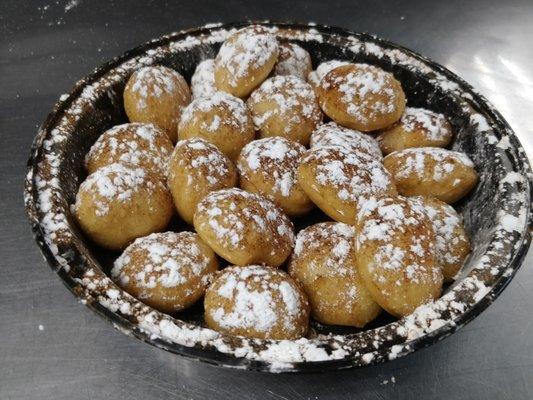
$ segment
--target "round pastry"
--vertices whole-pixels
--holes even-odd
[[[353,227],[342,223],[326,222],[313,225],[299,232],[296,239],[295,248],[289,263],[289,273],[296,281],[300,282],[309,300],[312,315],[315,320],[325,324],[353,326],[362,327],[376,318],[382,308],[372,298],[358,273],[357,268],[354,246],[355,231]]]
[[[401,317],[409,314],[419,306],[437,298],[441,293],[443,277],[435,255],[435,237],[431,223],[423,206],[417,201],[399,196],[395,197],[370,198],[360,204],[357,214],[356,225],[356,239],[355,243],[358,270],[367,288],[376,302],[392,315]]]
[[[191,89],[193,98],[208,97],[212,95],[217,91],[214,80],[214,59],[208,59],[203,61],[198,64],[193,75],[191,79]]]
[[[265,28],[258,26],[251,26],[242,29],[230,35],[222,45],[215,59],[214,71],[216,88],[242,98],[247,96],[262,82],[266,79],[272,70],[278,58],[278,43],[275,36],[267,32]]]
[[[284,210],[289,216],[297,216],[305,214],[313,208],[313,204],[298,184],[296,173],[301,157],[307,149],[298,143],[279,137],[272,137],[253,141],[244,147],[237,161],[237,166],[239,173],[239,186],[246,191],[257,193],[269,199]]]
[[[208,277],[218,269],[218,262],[215,254],[200,238],[197,234],[190,232],[166,232],[162,233],[154,233],[148,236],[137,239],[125,249],[121,256],[116,260],[110,274],[118,285],[132,295],[155,309],[167,313],[175,313],[192,305],[205,293]]]
[[[263,263],[276,267],[280,266],[285,261],[292,251],[294,243],[294,228],[292,223],[282,211],[271,202],[261,196],[235,188],[211,192],[198,204],[194,218],[194,227],[203,240],[218,254],[232,264],[243,265],[258,263]]]
[[[308,81],[311,85],[315,91],[317,90],[320,82],[325,75],[333,69],[340,66],[353,64],[347,61],[334,60],[330,60],[320,63],[316,70],[309,73],[308,76]]]
[[[202,138],[215,145],[228,157],[233,161],[237,158],[243,146],[254,139],[255,133],[251,118],[245,104],[242,100],[227,93],[218,91],[208,97],[203,97],[194,100],[185,108],[178,126],[178,134],[180,140],[198,137]]]
[[[425,208],[428,216],[432,224],[436,239],[436,254],[439,265],[442,269],[443,274],[445,281],[452,281],[463,265],[466,258],[469,254],[471,250],[470,242],[464,228],[461,216],[457,213],[453,207],[435,198],[425,197],[416,197]]]
[[[406,107],[406,108],[399,122],[381,132],[378,138],[379,143],[382,150],[385,155],[389,154],[395,151],[418,147],[446,147],[450,142],[453,136],[451,125],[443,115],[432,111],[421,108]]]
[[[392,74],[374,66],[363,64],[349,64],[332,69],[321,79],[317,92],[320,106],[326,115],[341,125],[364,132],[385,128],[399,120],[405,108],[406,100],[401,85]]]
[[[392,175],[399,193],[406,196],[427,196],[436,198],[450,204],[459,200],[474,188],[477,183],[478,179],[473,163],[466,154],[441,148],[424,147],[403,150],[390,154],[383,159],[384,166]]]
[[[150,171],[155,172],[165,178],[167,168],[168,160],[173,149],[172,143],[166,133],[151,124],[135,123],[128,123],[113,127],[102,134],[93,145],[87,154],[85,160],[85,165],[88,173],[90,174],[103,167],[118,162],[138,166]]]
[[[380,161],[376,160],[367,154],[358,151],[354,152],[339,146],[331,146],[327,147],[319,147],[308,150],[302,158],[298,171],[298,182],[304,191],[315,204],[334,220],[352,225],[354,224],[356,206],[361,196],[395,195],[397,192],[391,177]]]
[[[163,230],[167,225],[173,213],[172,198],[166,186],[158,175],[138,167],[120,163],[115,163],[99,169],[89,176],[80,186],[73,209],[76,218],[84,233],[95,242],[105,248],[116,250],[122,249],[135,239],[151,233]]]
[[[193,224],[193,218],[198,202],[204,198],[210,192],[221,189],[234,187],[237,183],[237,172],[232,162],[213,145],[199,137],[178,142],[170,159],[168,173],[168,183],[178,214],[189,224]]]
[[[130,122],[138,122],[151,123],[165,131],[173,142],[177,141],[176,129],[183,108],[190,102],[191,96],[187,83],[181,74],[169,68],[161,66],[141,67],[131,75],[124,90],[124,107]]]
[[[378,160],[382,160],[382,154],[378,143],[374,138],[367,134],[364,134],[358,131],[343,127],[333,122],[331,122],[321,125],[313,132],[310,138],[310,148],[333,146],[340,146],[352,152],[359,151],[367,154]]]
[[[289,76],[275,76],[266,80],[259,88],[252,93],[247,102],[255,127],[259,132],[261,137],[281,136],[308,146],[310,135],[322,121],[322,113],[317,102],[316,95],[309,84],[296,77],[288,75]]]
[[[293,340],[301,338],[307,332],[309,320],[309,305],[304,293],[298,285],[285,272],[266,266],[252,265],[243,267],[232,266],[224,269],[207,289],[204,302],[205,312],[205,322],[211,329],[228,334],[261,339]]]
[[[287,42],[279,44],[279,54],[277,62],[274,68],[274,75],[290,75],[295,76],[305,81],[312,70],[312,65],[311,58],[308,52],[297,44]]]

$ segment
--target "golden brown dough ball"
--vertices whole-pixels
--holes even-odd
[[[238,97],[243,98],[247,96],[268,77],[278,59],[278,43],[276,37],[268,32],[265,28],[258,26],[251,26],[242,29],[230,35],[222,45],[215,59],[214,71],[215,77],[215,84],[218,89]]]
[[[444,149],[427,147],[408,149],[392,153],[383,159],[383,163],[393,177],[399,193],[406,196],[427,196],[436,198],[450,204],[456,202],[472,190],[478,181],[478,177],[473,164],[466,154]]]
[[[376,318],[381,310],[380,306],[374,301],[365,286],[357,270],[354,243],[355,231],[353,226],[341,223],[326,222],[313,225],[299,232],[296,239],[295,248],[289,264],[289,274],[302,285],[311,305],[311,313],[314,319],[325,324],[353,326],[362,327]]]
[[[313,202],[329,216],[334,220],[352,225],[354,224],[357,201],[363,196],[396,195],[396,189],[390,175],[381,163],[365,153],[356,151],[354,152],[338,146],[310,148],[303,157],[298,168],[298,181],[300,185]]]
[[[444,279],[447,281],[452,281],[463,265],[471,250],[470,242],[464,228],[461,216],[457,213],[453,207],[435,198],[425,197],[416,197],[425,208],[430,221],[431,221],[436,238],[436,254],[438,262],[443,272]]]
[[[360,204],[357,215],[356,230],[356,253],[358,270],[367,288],[376,302],[391,314],[400,317],[410,314],[419,306],[439,297],[441,292],[443,277],[435,255],[435,237],[431,223],[423,206],[416,201],[399,196],[395,197],[370,198]]]
[[[232,162],[213,145],[199,137],[178,142],[170,160],[168,172],[168,185],[173,197],[175,206],[179,214],[188,224],[192,224],[197,204],[210,192],[221,189],[234,187],[237,183],[237,172]]]
[[[177,139],[176,128],[180,118],[182,110],[191,100],[190,90],[183,76],[177,72],[169,68],[161,66],[151,66],[140,68],[132,74],[127,83],[124,92],[124,107],[130,122],[138,122],[151,123],[165,131],[174,143]]]
[[[301,158],[307,149],[298,143],[279,137],[272,137],[253,141],[244,147],[237,161],[237,166],[239,173],[239,184],[241,188],[247,191],[259,194],[269,199],[279,206],[290,216],[297,216],[305,214],[313,208],[313,204],[299,185],[297,179],[297,169]]]
[[[87,172],[90,174],[103,167],[117,162],[126,163],[140,167],[158,174],[165,180],[168,161],[173,149],[172,143],[168,137],[163,131],[151,124],[135,123],[128,123],[113,127],[102,134],[93,145],[86,156],[85,161]]]
[[[274,75],[290,75],[295,76],[305,81],[306,81],[309,74],[312,70],[312,65],[311,58],[308,52],[300,46],[294,43],[281,43],[279,46],[279,54],[277,62],[274,68]]]
[[[190,232],[165,232],[163,233],[154,233],[148,236],[137,239],[125,249],[121,256],[115,262],[111,274],[116,283],[129,293],[151,307],[166,313],[174,313],[182,310],[194,304],[205,292],[208,278],[218,269],[218,262],[215,254],[200,238],[197,234]]]
[[[294,228],[292,223],[286,215],[274,204],[261,196],[234,188],[209,193],[198,205],[194,217],[194,227],[203,240],[219,255],[231,263],[236,265],[259,264],[263,263],[276,267],[280,266],[288,257],[293,249],[294,241]]]
[[[332,69],[321,79],[317,92],[320,105],[325,114],[340,125],[366,132],[385,128],[399,120],[405,108],[406,100],[401,85],[391,73],[386,72],[379,68],[365,64],[349,64]]]
[[[120,163],[115,163],[99,169],[92,174],[81,184],[77,194],[74,209],[75,216],[84,233],[96,243],[106,248],[116,250],[122,249],[135,239],[151,233],[163,230],[167,225],[173,213],[172,198],[166,186],[159,176],[141,168]]]
[[[217,278],[207,289],[204,303],[205,311],[205,320],[208,327],[217,331],[228,334],[261,339],[294,340],[300,338],[306,334],[309,321],[309,305],[304,293],[298,285],[285,272],[266,266],[253,265],[242,267],[233,266],[226,268],[218,274]]]
[[[450,142],[453,135],[451,125],[443,115],[423,108],[417,108],[407,107],[399,122],[382,131],[378,138],[379,143],[384,154],[386,155],[396,151],[403,150],[408,148],[425,147],[446,147]]]
[[[214,80],[214,59],[208,59],[203,61],[198,64],[193,75],[191,79],[191,89],[193,98],[208,97],[214,94],[217,90]]]
[[[213,144],[233,161],[238,157],[242,147],[254,139],[255,133],[250,115],[244,102],[240,99],[227,93],[218,91],[209,96],[196,99],[184,109],[178,128],[179,140],[200,137]]]
[[[311,85],[315,91],[317,90],[320,82],[325,75],[333,69],[343,65],[347,65],[351,64],[350,62],[338,60],[331,60],[320,63],[315,71],[311,71],[308,75],[308,81]]]
[[[310,140],[310,148],[333,146],[339,146],[353,152],[357,151],[366,153],[377,160],[382,160],[382,154],[378,142],[374,138],[367,134],[362,133],[358,131],[343,127],[333,122],[320,125],[312,134]]]
[[[308,146],[310,135],[322,121],[322,114],[314,92],[309,84],[296,77],[289,76],[275,76],[263,82],[259,88],[253,92],[247,102],[256,130],[258,130],[261,137],[281,136]]]

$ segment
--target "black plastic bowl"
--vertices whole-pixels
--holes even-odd
[[[315,66],[321,61],[340,59],[373,64],[393,73],[401,82],[410,105],[425,107],[448,116],[456,134],[452,148],[467,153],[475,163],[480,179],[476,189],[458,205],[473,243],[473,252],[457,279],[436,302],[419,307],[413,314],[396,321],[382,317],[371,327],[362,331],[315,325],[310,338],[293,341],[252,340],[220,334],[202,326],[201,305],[174,317],[157,312],[123,292],[105,275],[114,256],[96,248],[84,238],[74,223],[70,210],[79,184],[84,178],[83,157],[97,137],[109,127],[127,121],[122,106],[122,92],[127,78],[139,65],[161,64],[176,69],[188,79],[201,59],[214,57],[221,43],[230,31],[248,23],[209,26],[168,35],[145,44],[106,64],[78,83],[69,95],[59,101],[40,129],[31,149],[25,188],[26,207],[36,240],[49,264],[73,293],[92,309],[110,321],[118,329],[156,346],[187,357],[229,367],[270,371],[300,371],[344,368],[378,363],[411,353],[446,337],[478,315],[500,294],[520,266],[530,244],[530,167],[524,151],[512,130],[497,111],[465,82],[446,69],[404,48],[371,36],[331,27],[261,22],[281,39],[297,42],[310,52]]]

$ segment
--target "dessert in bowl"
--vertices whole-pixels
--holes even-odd
[[[27,174],[25,201],[36,239],[49,263],[78,298],[113,322],[115,327],[157,346],[193,358],[227,366],[271,371],[317,370],[361,366],[397,358],[442,339],[473,318],[494,300],[517,271],[529,245],[530,171],[523,149],[504,119],[481,96],[451,72],[405,49],[365,34],[319,26],[261,23],[249,28],[247,23],[202,28],[168,35],[129,52],[82,80],[68,97],[61,100],[36,136]],[[193,141],[191,149],[229,171],[214,180],[208,164],[182,165],[170,155],[165,176],[158,161],[155,168],[137,165],[155,157],[133,157],[125,145],[124,156],[109,157],[116,162],[100,167],[87,177],[85,159],[102,134],[118,124],[152,124],[149,137],[168,130],[169,119],[138,122],[125,106],[128,81],[141,68],[166,67],[176,79],[171,84],[152,73],[149,94],[169,86],[168,93],[177,96],[172,119],[186,116],[191,102],[207,103],[220,96],[235,106],[190,107],[196,116],[184,122],[173,122],[177,132],[168,134],[168,141]],[[300,50],[294,51],[295,67],[277,67],[280,44],[292,42],[310,55],[313,70],[305,80],[305,58]],[[340,235],[335,242],[318,239],[318,248],[313,243],[298,247],[303,232],[326,229],[317,224],[340,224],[326,236]],[[128,245],[142,266],[128,281],[119,274],[128,264],[121,253]],[[173,309],[153,299],[173,285],[181,301]],[[246,47],[247,40],[230,39],[247,34],[266,36],[251,41],[265,48],[260,55]],[[87,228],[87,212],[91,212],[92,220],[109,218],[101,231]],[[358,291],[345,313],[333,302]],[[181,186],[195,197],[180,210]],[[187,272],[170,277],[166,271],[181,271],[172,257],[179,257]],[[169,183],[169,165],[174,165],[183,177]],[[156,232],[191,232],[188,240]],[[224,140],[217,144],[217,124],[225,126]],[[241,68],[235,59],[247,59],[251,69]],[[138,281],[145,286],[140,292],[127,286]],[[282,193],[301,193],[296,203]],[[385,235],[374,235],[377,227],[387,227]],[[207,290],[205,319],[201,296]],[[188,187],[186,174],[196,174]],[[237,56],[239,51],[252,51],[246,57]],[[298,163],[290,154],[302,153]],[[213,59],[212,78],[207,60]],[[141,217],[142,224],[127,223]]]

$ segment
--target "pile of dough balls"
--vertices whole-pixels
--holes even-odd
[[[86,180],[80,185],[72,211],[83,233],[97,244],[118,254],[110,275],[120,287],[148,305],[169,315],[177,313],[203,299],[206,326],[227,334],[264,339],[297,339],[308,334],[310,317],[322,324],[364,327],[384,311],[403,318],[419,306],[440,297],[443,283],[453,281],[472,249],[460,216],[452,206],[475,188],[478,178],[472,161],[465,154],[446,149],[453,139],[453,127],[443,114],[421,108],[409,107],[401,84],[393,74],[375,66],[342,60],[328,60],[313,69],[310,54],[297,43],[281,42],[266,27],[252,26],[231,33],[214,59],[200,61],[189,83],[179,72],[164,66],[142,66],[131,75],[124,89],[124,108],[130,122],[105,130],[85,156]],[[180,232],[168,231],[170,220],[179,218],[191,228]],[[309,213],[320,214],[322,222],[310,225],[301,221]]]

